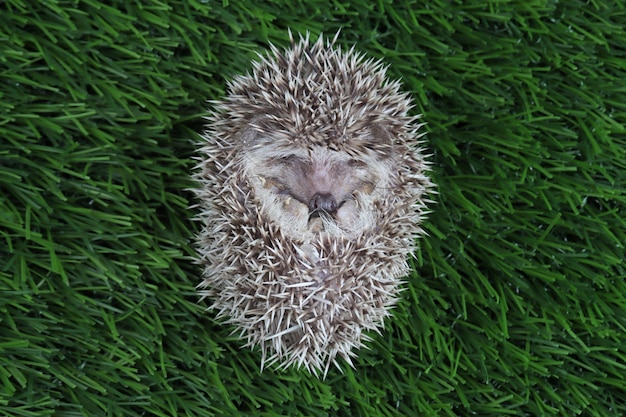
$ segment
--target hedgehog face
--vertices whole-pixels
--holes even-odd
[[[384,191],[393,175],[391,157],[366,150],[358,154],[350,154],[342,150],[319,146],[304,147],[296,140],[281,144],[279,140],[262,137],[257,139],[257,143],[245,152],[244,162],[246,175],[259,202],[262,211],[290,237],[309,237],[322,232],[341,236],[354,237],[371,228],[371,217],[372,204]],[[371,139],[369,135],[358,139],[362,142]]]

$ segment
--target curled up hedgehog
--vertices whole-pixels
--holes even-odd
[[[354,351],[370,339],[367,331],[379,332],[395,303],[408,270],[407,257],[414,252],[433,186],[427,174],[429,165],[421,148],[418,117],[408,115],[412,100],[399,90],[399,83],[389,81],[382,63],[364,59],[352,49],[344,51],[334,45],[336,40],[310,42],[307,34],[283,53],[272,46],[270,57],[260,57],[250,74],[236,77],[228,86],[228,95],[213,106],[199,151],[199,163],[194,173],[200,218],[203,226],[198,238],[199,262],[204,269],[199,293],[212,301],[211,308],[245,338],[248,346],[261,346],[261,366],[274,363],[303,366],[314,373],[325,372],[341,357],[351,364]]]

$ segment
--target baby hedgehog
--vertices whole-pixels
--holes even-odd
[[[417,117],[406,114],[412,105],[408,95],[399,91],[399,82],[389,82],[382,64],[334,46],[336,39],[325,42],[322,36],[312,45],[307,34],[283,53],[272,46],[272,56],[259,58],[250,74],[236,77],[228,86],[228,96],[213,106],[202,140],[195,175],[202,227],[198,240],[203,279],[198,287],[202,296],[210,299],[217,315],[236,327],[249,346],[261,346],[261,366],[274,363],[303,366],[313,373],[327,372],[331,363],[338,366],[337,355],[352,365],[353,351],[369,340],[368,331],[380,331],[398,297],[403,278],[408,272],[407,257],[414,252],[433,186],[427,174],[429,166],[420,147]]]

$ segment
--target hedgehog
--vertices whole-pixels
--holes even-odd
[[[413,105],[408,93],[401,92],[399,81],[388,80],[383,62],[365,58],[353,48],[346,50],[336,45],[337,35],[312,42],[308,33],[295,40],[290,31],[291,46],[282,52],[272,44],[269,55],[260,55],[249,73],[237,76],[227,84],[227,95],[220,101],[213,101],[198,149],[193,177],[201,230],[197,236],[198,258],[203,277],[198,289],[201,299],[209,299],[217,318],[232,325],[246,347],[260,347],[260,368],[275,364],[278,369],[293,366],[326,375],[332,363],[341,370],[340,357],[353,367],[354,353],[372,339],[372,331],[380,334],[398,299],[409,269],[407,260],[416,250],[417,238],[426,234],[422,227],[434,186],[429,177],[430,163],[423,147],[421,115],[408,114]]]

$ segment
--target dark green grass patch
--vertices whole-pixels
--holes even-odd
[[[626,414],[626,253],[626,10],[618,1],[356,2],[106,2],[90,1],[26,2],[16,0],[0,3],[0,416],[130,415],[479,416],[621,416]],[[272,42],[285,47],[288,30],[333,34],[341,27],[339,42],[383,59],[416,99],[416,112],[424,112],[439,195],[426,227],[431,236],[422,240],[404,296],[385,332],[359,353],[355,369],[333,370],[324,381],[297,370],[259,372],[259,352],[247,350],[198,303],[194,290],[200,275],[192,260],[193,210],[189,210],[191,157],[208,100],[221,97],[227,79],[250,68],[250,60]]]

